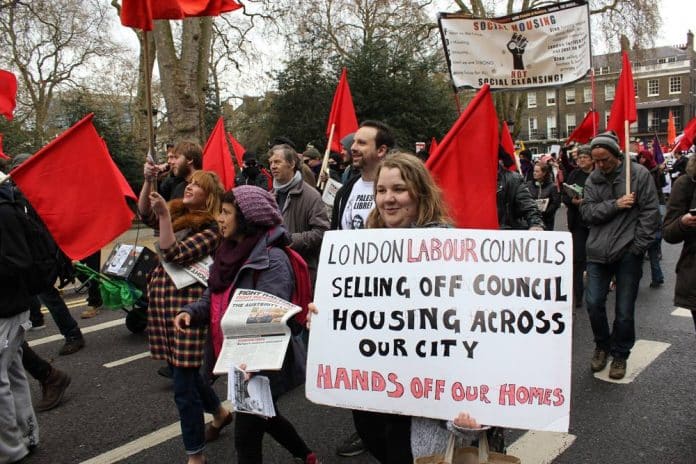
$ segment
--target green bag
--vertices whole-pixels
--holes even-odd
[[[90,268],[82,263],[76,263],[75,266],[77,270],[94,279],[99,283],[99,288],[104,306],[110,309],[120,309],[126,307],[132,307],[137,300],[142,296],[142,292],[127,281],[125,280],[111,278]]]

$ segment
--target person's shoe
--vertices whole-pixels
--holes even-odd
[[[337,447],[336,452],[337,455],[345,457],[350,457],[359,455],[366,451],[366,448],[362,440],[356,432],[352,434]]]
[[[213,442],[218,439],[223,428],[232,423],[234,415],[230,410],[227,415],[219,427],[215,426],[212,422],[207,425],[205,432],[205,443]]]
[[[76,353],[80,350],[85,346],[85,339],[81,336],[77,338],[67,338],[64,345],[59,351],[59,355],[68,355]]]
[[[658,288],[664,284],[664,281],[662,280],[660,281],[652,281],[650,284],[650,288]]]
[[[85,310],[81,313],[80,318],[83,319],[87,319],[92,318],[96,316],[100,313],[101,306],[97,307],[91,306]]]
[[[41,384],[42,390],[42,397],[40,401],[34,405],[34,409],[38,412],[48,411],[58,406],[62,400],[67,388],[71,384],[71,379],[69,375],[57,369],[52,367],[49,375],[45,382]]]
[[[626,375],[627,361],[625,358],[614,358],[611,363],[610,367],[609,376],[612,379],[618,380],[623,378]]]
[[[30,329],[32,331],[37,331],[42,330],[46,328],[45,322],[42,318],[42,320],[31,320],[32,326]]]
[[[157,370],[158,375],[169,379],[173,378],[173,374],[171,366],[167,364],[161,367]]]
[[[591,371],[596,372],[602,371],[606,367],[608,354],[607,352],[599,348],[595,348],[593,356],[591,360]]]

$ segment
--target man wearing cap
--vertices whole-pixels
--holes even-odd
[[[322,162],[323,162],[321,153],[315,148],[310,146],[305,151],[302,155],[303,160],[306,165],[311,169],[314,175],[315,179],[318,179],[321,169]]]
[[[307,263],[313,287],[316,280],[316,274],[320,249],[324,232],[330,227],[326,208],[319,193],[314,186],[304,182],[300,171],[299,158],[295,150],[287,144],[273,146],[270,151],[269,163],[273,179],[273,192],[283,217],[284,223],[291,235],[291,247],[301,255]]]
[[[591,156],[596,168],[589,176],[585,184],[583,200],[579,206],[582,219],[588,224],[590,229],[586,247],[588,282],[586,292],[586,302],[596,346],[591,362],[591,371],[598,372],[605,368],[610,354],[613,358],[608,377],[619,380],[625,376],[628,358],[635,341],[635,326],[634,322],[635,302],[642,273],[643,255],[657,233],[659,222],[658,202],[654,183],[648,170],[642,166],[625,159],[620,147],[618,138],[612,130],[596,136],[590,143]],[[606,312],[606,301],[612,276],[616,276],[616,293],[615,316],[612,330],[610,329]],[[626,192],[626,162],[630,163],[630,192]]]
[[[235,186],[246,185],[253,185],[261,188],[267,191],[271,190],[271,176],[258,162],[257,155],[251,151],[246,151],[243,156],[243,162],[242,169],[235,179]]]

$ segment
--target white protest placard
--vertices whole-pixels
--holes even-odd
[[[588,4],[571,1],[500,18],[474,18],[459,14],[440,13],[439,25],[452,81],[456,88],[480,88],[486,83],[493,89],[522,89],[564,85],[583,78],[591,67],[589,8]]]
[[[322,197],[323,202],[328,206],[332,207],[335,200],[336,192],[342,187],[341,183],[331,178],[330,177],[327,181]]]
[[[312,318],[307,367],[306,395],[310,401],[327,405],[452,420],[461,410],[470,413],[479,423],[525,429],[567,432],[571,397],[572,287],[572,238],[568,232],[494,231],[487,230],[427,228],[421,229],[379,229],[326,232],[323,239],[315,297],[320,312]]]

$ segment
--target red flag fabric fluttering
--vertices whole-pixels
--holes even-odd
[[[226,191],[234,187],[235,171],[232,162],[231,154],[225,136],[224,119],[220,117],[211,133],[203,151],[203,169],[209,171],[215,172],[219,177]]]
[[[0,134],[0,159],[9,160],[10,160],[10,157],[5,154],[3,150],[3,134]]]
[[[506,121],[503,121],[501,135],[501,139],[500,143],[503,150],[508,157],[510,161],[508,169],[510,171],[517,171],[517,162],[515,152],[514,143]]]
[[[430,144],[429,151],[429,156],[431,156],[437,151],[438,147],[438,143],[435,137],[432,137]]]
[[[153,20],[176,20],[188,17],[215,16],[241,8],[243,6],[235,0],[123,0],[121,10],[121,21],[122,25],[148,31],[153,29]]]
[[[565,143],[568,145],[572,142],[576,142],[582,144],[587,144],[596,134],[597,129],[599,126],[599,116],[596,110],[590,110],[585,116],[583,120],[570,135]]]
[[[341,148],[340,141],[348,134],[356,132],[358,128],[358,124],[351,94],[347,79],[347,72],[345,67],[342,72],[333,100],[326,131],[327,141],[330,136],[332,125],[335,125],[330,149],[334,152],[341,153]]]
[[[687,151],[690,147],[696,143],[696,118],[692,118],[687,124],[674,150],[677,151]]]
[[[12,171],[10,176],[33,206],[60,247],[71,259],[78,260],[91,255],[116,238],[130,227],[135,213],[127,206],[126,197],[138,199],[113,161],[103,141],[92,124],[93,114],[89,114]]]
[[[609,120],[607,123],[607,130],[613,130],[618,136],[622,150],[625,150],[626,142],[624,122],[634,123],[637,119],[635,99],[635,92],[631,64],[626,51],[622,52],[622,67],[615,93],[615,98],[611,108]]]
[[[228,137],[232,147],[238,165],[241,169],[243,162],[243,156],[246,150],[233,136],[231,133],[227,133]]]
[[[9,121],[13,120],[13,115],[16,105],[17,83],[15,75],[8,71],[0,69],[0,113]]]
[[[425,165],[430,171],[442,191],[451,216],[457,227],[468,228],[498,229],[496,198],[499,138],[497,117],[490,92],[489,84],[485,84],[479,91],[440,143],[435,154],[431,154]]]
[[[667,143],[669,146],[673,146],[675,142],[676,136],[676,128],[674,119],[672,111],[669,111],[668,121],[667,128]]]

